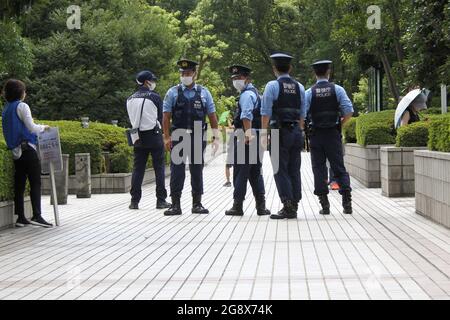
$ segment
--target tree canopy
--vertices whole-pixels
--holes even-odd
[[[438,95],[440,83],[450,83],[450,5],[448,1],[370,0],[245,0],[95,0],[91,1],[71,0],[5,0],[0,5],[0,81],[13,77],[25,79],[29,87],[29,101],[37,117],[49,119],[76,119],[82,116],[105,122],[118,119],[123,126],[127,122],[125,100],[137,88],[133,78],[139,70],[150,69],[160,78],[157,89],[163,96],[168,88],[179,81],[175,62],[182,56],[199,60],[199,82],[209,88],[215,99],[219,112],[231,108],[234,94],[226,67],[235,63],[250,65],[255,83],[261,90],[266,82],[274,78],[269,54],[277,49],[294,54],[294,76],[308,87],[315,83],[310,64],[317,59],[330,59],[334,61],[333,80],[345,87],[360,110],[367,108],[367,69],[374,66],[383,70],[386,97],[383,108],[393,108],[401,96],[414,86],[427,87]],[[75,4],[81,7],[81,30],[68,30],[66,23],[70,15],[66,8]],[[379,10],[380,28],[368,28],[368,22],[376,12],[369,9],[375,5]]]

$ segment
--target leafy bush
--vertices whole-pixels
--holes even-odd
[[[357,142],[356,135],[356,126],[357,118],[351,118],[343,127],[343,134],[345,139],[345,143],[355,143]]]
[[[429,139],[428,148],[433,151],[450,152],[450,114],[445,115],[438,118],[435,118],[431,121],[429,131]]]
[[[373,145],[378,145],[395,144],[396,130],[395,132],[394,124],[395,110],[389,110],[380,112],[364,114],[357,118],[356,123],[356,131],[357,143],[362,146]]]
[[[128,173],[132,171],[133,167],[133,149],[126,144],[120,144],[114,147],[113,152],[110,157],[111,163],[111,173]]]
[[[430,121],[422,121],[420,122],[414,123],[410,125],[399,128],[397,133],[396,144],[397,147],[423,147],[427,146],[428,142]]]
[[[75,174],[75,153],[89,153],[91,160],[91,174],[97,174],[101,173],[104,166],[104,159],[102,155],[102,150],[98,135],[86,132],[82,134],[75,132],[65,132],[60,134],[62,153],[70,155],[69,166],[69,174]]]
[[[3,139],[3,137],[0,133],[0,201],[12,200],[14,195],[14,187],[13,177],[14,167],[11,152],[7,148],[6,144]]]

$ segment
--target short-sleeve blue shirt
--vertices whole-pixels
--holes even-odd
[[[178,85],[171,88],[167,93],[164,99],[163,106],[163,113],[171,113],[177,101],[178,95]],[[212,95],[208,89],[202,86],[201,93],[201,97],[204,104],[207,110],[208,115],[216,112],[216,110]],[[191,90],[184,85],[182,85],[183,94],[187,99],[191,99],[195,97],[196,91],[199,85],[195,85]]]
[[[346,92],[345,89],[338,85],[335,85],[337,98],[338,102],[339,102],[340,106],[341,115],[344,116],[354,112],[354,110],[353,105]],[[311,106],[312,98],[312,92],[311,88],[306,91],[306,113],[308,114]],[[324,79],[322,80],[318,80],[317,83],[325,82],[329,81]]]

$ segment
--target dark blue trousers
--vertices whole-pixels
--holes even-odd
[[[167,192],[165,186],[165,151],[162,134],[146,134],[142,142],[138,142],[134,149],[134,168],[132,178],[132,186],[131,190],[132,202],[139,203],[142,197],[142,185],[149,156],[151,156],[156,179],[156,191],[157,199],[162,201],[167,198]]]
[[[190,150],[183,150],[177,155],[183,158],[183,162],[180,164],[175,164],[173,160],[174,152],[172,150],[171,173],[171,178],[170,185],[172,197],[181,197],[184,186],[186,173],[186,165],[189,159],[189,168],[191,176],[192,195],[203,195],[204,191],[203,186],[204,153],[207,144],[203,141],[203,137],[198,138],[196,142],[193,133],[191,136]],[[200,159],[194,159],[195,155],[194,149],[196,143],[202,145],[202,151]],[[173,146],[174,148],[183,141],[183,137],[177,142],[173,142]]]
[[[327,183],[328,179],[328,172],[326,164],[326,160],[328,159],[336,181],[340,186],[340,191],[341,195],[345,191],[351,191],[351,186],[350,177],[344,165],[343,151],[342,136],[338,129],[335,128],[331,129],[322,129],[314,130],[311,136],[311,153],[312,167],[314,176],[315,192],[317,196],[330,194]]]
[[[234,200],[239,201],[244,201],[247,191],[247,184],[250,182],[255,199],[265,195],[264,180],[262,174],[262,163],[258,154],[258,148],[251,149],[249,145],[245,145],[245,159],[244,163],[239,164],[238,157],[238,150],[243,148],[238,148],[238,144],[243,142],[236,142],[234,144],[234,152],[235,156],[233,176],[234,190]],[[251,142],[259,146],[259,136],[257,135],[255,140]],[[252,154],[250,157],[250,151]]]
[[[303,134],[300,128],[297,126],[293,128],[284,128],[280,129],[279,164],[279,170],[274,176],[279,196],[283,203],[288,200],[297,203],[302,199],[301,176],[300,169],[301,171],[301,153],[303,146]],[[274,161],[273,148],[272,144],[271,151],[272,161]]]

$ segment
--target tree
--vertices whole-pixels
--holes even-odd
[[[61,1],[59,7],[48,6],[39,8],[38,16],[45,15],[50,17],[50,23],[55,26],[51,35],[37,42],[35,51],[36,59],[35,71],[32,77],[30,99],[37,110],[36,115],[42,119],[76,119],[82,116],[88,116],[93,120],[109,122],[113,119],[118,119],[122,125],[127,122],[125,103],[126,99],[137,87],[133,77],[139,70],[150,69],[160,77],[158,88],[163,93],[172,83],[171,75],[174,70],[175,61],[179,57],[182,43],[177,35],[179,22],[173,15],[158,7],[152,7],[142,1],[112,0],[105,1],[97,0],[82,5],[82,30],[70,30],[66,28],[67,6],[71,1]]]

